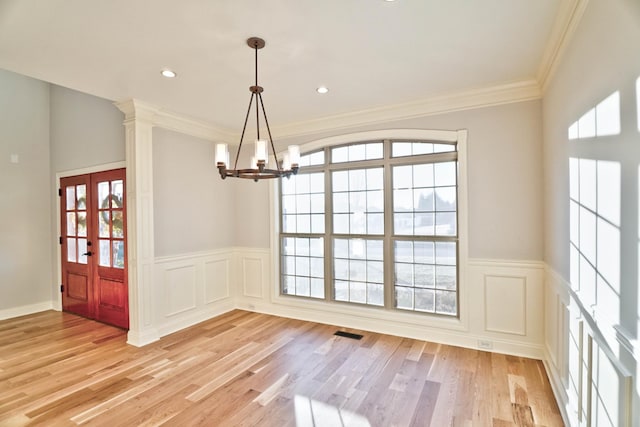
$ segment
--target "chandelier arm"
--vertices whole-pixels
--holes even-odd
[[[255,57],[255,85],[258,95],[260,95],[258,83],[258,48],[257,41],[254,45]],[[259,114],[259,107],[257,101],[256,102],[256,124],[257,140],[260,140],[260,135]],[[263,108],[263,113],[264,111],[264,106]]]
[[[238,148],[234,164],[234,168],[232,169],[236,170],[237,168],[238,161],[245,133],[249,115],[250,113],[253,100],[255,93],[251,92],[250,100],[245,119]]]
[[[269,140],[273,153],[276,165],[277,170],[281,170],[281,167],[279,163],[277,155],[271,134],[270,128],[267,117],[266,112],[261,94],[262,93],[258,93],[258,98],[260,102],[260,104],[262,108],[264,118],[267,130],[269,136]]]

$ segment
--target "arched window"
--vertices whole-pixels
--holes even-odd
[[[459,229],[458,225],[459,165],[457,140],[412,140],[403,138],[361,141],[324,147],[303,153],[298,174],[282,181],[280,187],[280,294],[338,303],[350,303],[396,310],[459,316]]]

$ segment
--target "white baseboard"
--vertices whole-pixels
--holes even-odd
[[[23,306],[0,310],[0,320],[2,320],[31,314],[49,310],[53,310],[53,306],[52,301],[47,301]]]

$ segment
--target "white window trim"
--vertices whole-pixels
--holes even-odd
[[[450,131],[413,129],[388,129],[347,134],[314,140],[300,146],[301,153],[307,153],[321,148],[364,141],[391,139],[403,139],[457,142],[458,158],[458,240],[459,281],[458,285],[459,299],[459,317],[435,316],[409,312],[381,310],[376,308],[354,304],[330,304],[323,300],[317,301],[312,299],[292,298],[280,295],[280,279],[279,214],[278,181],[274,180],[269,187],[270,213],[270,242],[272,265],[273,266],[270,287],[270,296],[272,304],[294,309],[298,317],[305,317],[304,312],[314,312],[321,311],[328,315],[352,315],[365,318],[447,329],[465,331],[469,331],[469,309],[467,276],[468,262],[468,220],[467,163],[467,130]],[[327,316],[327,323],[331,323],[331,318]]]

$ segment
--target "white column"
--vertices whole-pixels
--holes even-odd
[[[154,321],[153,289],[154,251],[153,175],[152,148],[152,131],[154,118],[158,110],[133,99],[115,104],[125,115],[126,170],[127,204],[127,223],[129,311],[130,327],[128,334],[128,343],[135,346],[142,346],[159,339],[159,333]]]

